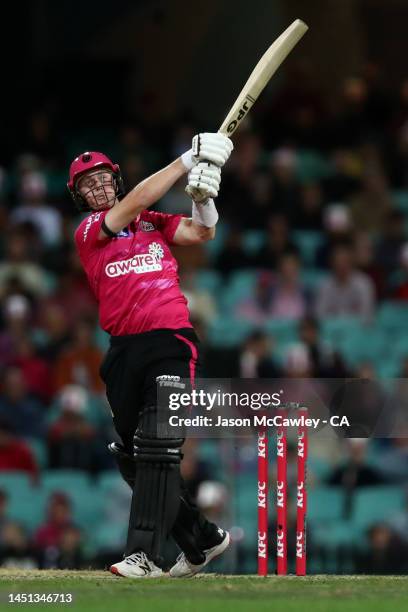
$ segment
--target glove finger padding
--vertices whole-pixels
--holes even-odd
[[[211,182],[215,184],[219,185],[221,181],[221,173],[220,169],[216,166],[212,164],[202,163],[202,162],[191,170],[188,176],[188,181],[195,180],[201,180],[207,182]]]
[[[207,160],[221,166],[227,161],[233,149],[233,142],[227,137],[218,133],[202,133],[194,136],[192,143],[192,152],[195,158],[199,160]]]
[[[217,197],[221,179],[221,170],[213,164],[205,162],[201,162],[190,171],[188,178],[188,185],[185,191],[196,201],[201,201],[211,197]]]

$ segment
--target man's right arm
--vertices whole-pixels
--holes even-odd
[[[170,188],[186,173],[192,169],[197,163],[203,160],[213,163],[220,167],[227,161],[233,148],[231,140],[219,133],[204,133],[196,135],[193,139],[193,147],[169,165],[141,182],[107,213],[104,222],[110,235],[115,234],[125,228],[142,212],[151,206],[165,195]],[[106,238],[108,234],[101,229],[99,239]]]
[[[116,233],[120,231],[128,225],[142,212],[151,206],[166,194],[169,189],[174,185],[179,178],[188,171],[179,157],[169,165],[141,182],[131,191],[125,197],[121,202],[108,211],[105,217],[105,223],[107,227],[111,232]],[[101,228],[100,238],[107,237]]]

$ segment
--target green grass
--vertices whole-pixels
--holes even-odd
[[[206,611],[229,612],[277,610],[287,612],[302,612],[309,609],[313,612],[380,612],[389,611],[396,612],[408,610],[408,578],[404,576],[310,576],[299,578],[293,576],[260,578],[252,576],[227,577],[208,574],[189,579],[176,580],[168,578],[133,580],[117,578],[106,572],[96,571],[44,571],[0,570],[0,610],[27,607],[37,610],[59,610],[65,608],[81,612],[127,612],[131,611],[150,612],[197,612]],[[73,593],[74,604],[8,604],[7,593]]]

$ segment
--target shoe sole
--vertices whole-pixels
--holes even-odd
[[[109,570],[111,573],[119,577],[134,579],[145,578],[155,578],[160,577],[164,575],[164,573],[162,572],[156,574],[152,574],[152,573],[141,576],[134,576],[136,575],[130,576],[124,576],[126,575],[120,573],[116,566],[111,566]]]
[[[200,565],[199,569],[196,570],[182,576],[173,576],[169,571],[169,576],[173,578],[189,578],[194,576],[200,572],[205,567],[214,559],[221,555],[228,547],[230,543],[230,535],[228,531],[226,531],[226,536],[222,542],[214,548],[212,552],[208,553],[208,558],[204,564]]]

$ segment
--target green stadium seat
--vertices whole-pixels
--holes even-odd
[[[361,327],[360,329],[356,328],[353,333],[345,334],[344,338],[338,342],[338,347],[348,363],[352,366],[356,366],[363,362],[367,361],[371,363],[375,363],[377,359],[383,359],[384,355],[388,353],[388,339],[382,330],[374,328],[367,328]]]
[[[41,489],[31,488],[10,497],[7,512],[7,517],[19,523],[31,533],[41,525],[46,520],[46,509],[47,497]]]
[[[89,475],[85,472],[73,470],[48,470],[43,473],[41,480],[41,485],[43,490],[48,493],[56,492],[64,492],[68,495],[73,494],[80,494],[87,491],[91,488],[91,480]]]
[[[258,277],[258,272],[254,270],[241,270],[231,274],[228,285],[224,287],[222,295],[220,297],[220,306],[226,314],[229,314],[236,305],[239,302],[250,296],[254,292]]]
[[[26,438],[25,441],[28,445],[30,449],[33,453],[38,466],[39,466],[40,470],[46,469],[48,460],[47,446],[43,440],[35,438]]]
[[[305,149],[297,152],[297,164],[296,173],[300,182],[305,183],[317,181],[330,175],[331,171],[330,165],[322,155],[314,150]]]
[[[2,471],[0,474],[0,490],[4,490],[9,497],[17,496],[31,490],[32,488],[32,482],[30,478],[27,473],[19,471]]]
[[[219,290],[222,280],[220,274],[214,270],[207,269],[209,270],[201,270],[197,272],[196,277],[195,285],[198,290],[207,291],[214,295]]]
[[[325,278],[327,278],[327,273],[322,270],[311,268],[301,270],[301,281],[304,288],[310,291],[316,291]]]
[[[341,487],[319,487],[310,491],[308,497],[308,520],[312,523],[319,523],[323,521],[331,521],[340,520],[342,517],[344,509],[344,493]]]
[[[100,491],[105,493],[109,491],[119,485],[122,480],[121,476],[117,470],[108,470],[101,473],[98,478],[97,485]]]
[[[257,497],[257,479],[255,471],[245,472],[238,474],[235,480],[234,492],[235,496],[238,519],[252,518],[256,521]]]
[[[212,321],[208,329],[208,340],[211,345],[215,347],[231,347],[240,345],[253,330],[255,326],[252,324],[243,320],[239,320],[229,317],[220,317]]]
[[[353,341],[355,337],[361,337],[362,334],[367,332],[367,329],[357,317],[330,317],[326,318],[321,321],[321,326],[322,340],[335,348],[340,347],[349,340]]]
[[[97,346],[101,351],[105,352],[108,350],[109,346],[109,342],[110,336],[103,329],[98,326],[96,330],[95,329],[94,339]]]
[[[127,524],[109,521],[102,523],[93,530],[91,536],[94,544],[97,549],[103,551],[116,550],[122,548],[124,543],[126,540],[127,528]]]
[[[329,461],[319,458],[321,457],[316,457],[312,455],[309,455],[308,462],[308,469],[314,478],[315,478],[319,481],[324,481],[332,469],[332,466]]]
[[[365,529],[371,525],[378,522],[389,522],[394,514],[401,512],[404,508],[406,497],[403,487],[386,485],[361,488],[355,493],[353,509],[353,523],[360,528]]]
[[[316,544],[320,544],[326,547],[350,546],[354,544],[358,544],[358,535],[362,539],[360,530],[356,529],[355,525],[349,521],[343,520],[335,520],[331,521],[325,522],[323,524],[313,523],[313,542]]]
[[[282,344],[286,345],[290,343],[294,343],[298,341],[298,322],[291,319],[269,319],[264,326],[264,330],[267,334],[271,335],[278,345]]]
[[[302,262],[307,266],[313,266],[316,262],[316,252],[323,243],[324,238],[322,232],[307,230],[298,230],[293,232],[293,239],[300,252]]]
[[[265,232],[261,230],[249,230],[244,233],[243,238],[243,247],[245,251],[249,256],[255,253],[264,245],[265,241]]]
[[[393,201],[396,206],[402,213],[407,214],[408,214],[408,191],[400,190],[395,190],[397,191],[393,191],[392,196]]]
[[[377,324],[385,331],[389,334],[396,334],[398,337],[402,330],[408,329],[408,305],[402,304],[398,302],[388,301],[379,306],[377,317]]]
[[[217,228],[216,233],[214,239],[209,241],[205,243],[205,249],[211,259],[214,260],[217,256],[224,246],[228,228],[226,224],[221,221],[217,223]]]

